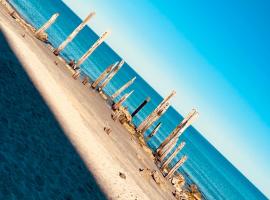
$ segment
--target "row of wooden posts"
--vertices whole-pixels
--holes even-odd
[[[183,133],[191,124],[195,120],[198,115],[198,113],[194,108],[165,139],[154,152],[156,159],[159,163],[161,172],[166,176],[166,178],[171,178],[172,176],[179,167],[182,166],[187,159],[187,156],[185,155],[166,173],[164,174],[164,170],[168,168],[171,162],[183,148],[185,146],[185,142],[179,143],[179,138]],[[143,136],[146,131],[167,111],[170,106],[169,100],[177,93],[173,90],[154,110],[136,129],[137,132]],[[91,85],[92,88],[101,91],[117,73],[120,70],[124,63],[124,61],[122,60],[111,65],[103,72],[101,74]],[[80,67],[89,56],[97,49],[99,45],[103,43],[110,32],[105,32],[89,49],[77,62],[72,62],[71,66],[72,66],[75,71],[72,78],[77,79],[80,75]],[[83,21],[67,38],[67,39],[60,44],[59,47],[54,50],[54,54],[58,56],[60,53],[76,36],[87,24],[87,23],[96,13],[90,13]],[[45,33],[45,32],[56,20],[59,15],[60,14],[56,13],[39,29],[35,33],[37,37]],[[111,96],[112,101],[113,100],[126,90],[135,81],[136,77],[134,77],[120,88]],[[113,104],[113,110],[118,110],[121,106],[129,97],[133,92],[132,91],[122,96],[122,98],[117,102]],[[146,143],[152,138],[156,135],[162,124],[163,123],[159,122],[152,131],[145,139]],[[149,96],[147,99],[145,99],[131,115],[133,117],[144,108],[144,107],[150,100]],[[89,78],[85,77],[82,84],[85,84],[89,82]]]

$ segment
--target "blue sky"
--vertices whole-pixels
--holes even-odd
[[[173,88],[178,92],[177,97],[173,100],[173,104],[180,113],[185,115],[194,107],[200,111],[200,117],[194,125],[211,143],[265,194],[270,198],[270,144],[270,104],[270,38],[270,28],[269,24],[270,14],[270,3],[266,0],[253,1],[249,0],[229,0],[225,1],[213,0],[198,1],[194,0],[184,1],[173,0],[167,1],[157,0],[153,1],[147,0],[126,1],[114,0],[63,0],[83,18],[91,11],[96,11],[97,15],[89,24],[99,35],[110,29],[112,33],[107,41],[110,45],[114,49],[162,95],[167,95]]]

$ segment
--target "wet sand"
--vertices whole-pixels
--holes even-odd
[[[71,71],[67,69],[66,65],[53,54],[45,44],[35,38],[32,32],[19,26],[17,22],[5,12],[1,4],[0,9],[0,28],[10,46],[21,63],[24,69],[56,118],[64,133],[74,147],[100,187],[109,199],[174,199],[172,193],[175,189],[163,178],[164,184],[158,185],[150,176],[146,176],[139,172],[139,168],[148,168],[159,171],[150,157],[131,136],[125,128],[118,122],[114,122],[110,116],[112,112],[110,108],[99,94],[88,87],[83,85],[80,80],[73,80]],[[103,130],[106,125],[112,129],[112,133],[108,136]],[[126,179],[120,178],[119,172],[126,174]]]

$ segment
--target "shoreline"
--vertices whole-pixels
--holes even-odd
[[[108,199],[174,199],[173,193],[175,189],[161,174],[153,161],[145,150],[140,146],[139,141],[128,132],[119,122],[115,122],[110,118],[111,110],[107,105],[103,98],[96,92],[89,89],[89,85],[85,86],[82,84],[80,79],[75,81],[71,76],[75,71],[69,67],[64,59],[60,57],[56,57],[48,47],[49,45],[43,43],[35,38],[33,34],[33,29],[23,29],[26,23],[19,23],[21,26],[13,22],[11,17],[1,11],[0,25],[2,31],[33,83],[52,110],[56,118],[71,142],[87,166],[94,176],[100,186],[107,195]],[[139,172],[139,168],[149,169],[149,167],[159,173],[162,184],[160,185],[153,181],[149,175],[146,177]],[[108,124],[112,130],[112,135],[107,135],[102,129]],[[125,174],[127,178],[123,179],[118,176],[120,172]],[[25,33],[25,37],[21,36]],[[123,146],[127,146],[123,150]],[[128,148],[127,152],[124,151]],[[56,60],[58,64],[55,64]]]

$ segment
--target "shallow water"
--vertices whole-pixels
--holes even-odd
[[[256,199],[266,199],[260,191],[253,185],[233,166],[194,128],[190,127],[180,139],[186,141],[186,145],[182,152],[178,155],[177,160],[184,154],[188,155],[188,160],[180,170],[185,176],[188,183],[195,182],[203,193],[206,199],[245,199],[249,200]],[[11,2],[22,15],[31,23],[36,27],[40,27],[44,23],[50,18],[52,14],[59,12],[60,16],[52,27],[48,29],[49,40],[56,48],[81,21],[61,0],[11,0]],[[137,74],[127,63],[124,66],[108,85],[105,89],[105,92],[110,95],[118,88],[126,82],[136,76],[137,78],[135,82],[127,91],[135,90],[134,94],[123,104],[132,112],[146,97],[151,96],[151,101],[147,105],[134,119],[134,123],[137,125],[155,108],[162,99],[160,95]],[[122,58],[105,43],[98,48],[82,66],[83,71],[92,79],[97,78],[102,71],[109,65],[121,59]],[[62,56],[68,60],[80,58],[85,52],[99,37],[88,27],[77,36],[73,42],[68,45],[66,49],[62,52]],[[162,121],[163,125],[155,137],[148,143],[154,150],[160,143],[175,127],[180,122],[183,117],[171,107],[162,118],[157,122]],[[172,164],[176,162],[176,158]]]
[[[97,185],[95,180],[63,132],[61,128],[48,107],[31,82],[18,60],[11,50],[0,31],[0,66],[1,70],[0,77],[0,167],[0,200],[19,199],[32,200],[41,199],[47,200],[52,199],[70,200],[73,199],[94,199],[101,200],[106,199],[103,193]]]

